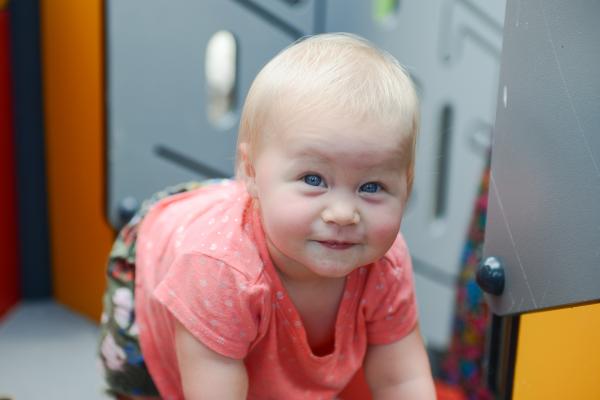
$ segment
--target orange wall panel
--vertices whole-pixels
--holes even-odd
[[[103,33],[102,0],[40,0],[41,19],[43,87],[51,250],[51,257],[54,293],[58,301],[96,320],[101,313],[101,296],[104,289],[104,267],[114,234],[104,217],[104,152]]]
[[[517,356],[513,391],[513,400],[575,399],[600,399],[600,304],[588,305],[522,315],[520,323]]]

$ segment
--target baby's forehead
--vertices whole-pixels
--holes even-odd
[[[358,149],[363,148],[371,150],[395,150],[401,147],[409,135],[397,126],[387,126],[377,121],[361,121],[355,120],[350,116],[346,117],[327,117],[295,121],[282,126],[277,135],[279,140],[292,149],[308,152],[321,147],[348,148]]]
[[[373,165],[379,161],[383,164],[403,165],[411,159],[411,132],[401,123],[387,124],[376,118],[367,118],[333,110],[313,110],[309,113],[303,112],[292,114],[286,112],[272,115],[266,123],[258,141],[254,143],[253,153],[258,157],[269,147],[271,151],[283,153],[285,157],[300,161],[304,160],[314,163],[346,164],[347,159],[358,159],[368,161],[374,161]]]
[[[372,151],[382,151],[393,150],[401,146],[402,141],[400,135],[396,135],[388,132],[380,131],[358,132],[341,129],[333,131],[309,131],[311,130],[282,134],[281,139],[288,148],[306,153],[317,151],[324,148],[330,148],[331,150],[348,148],[355,149],[359,149],[363,148]]]
[[[303,162],[330,164],[346,164],[350,167],[357,168],[396,167],[402,163],[406,155],[406,149],[398,139],[398,137],[385,132],[371,132],[365,133],[347,132],[343,130],[319,132],[305,131],[286,135],[280,142],[279,150],[283,152],[288,159]]]

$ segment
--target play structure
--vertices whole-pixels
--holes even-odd
[[[92,319],[99,320],[106,257],[116,230],[147,195],[175,182],[232,175],[237,124],[246,92],[259,68],[278,51],[304,35],[338,30],[357,33],[390,52],[403,63],[417,84],[422,110],[414,192],[402,228],[412,252],[422,330],[432,355],[443,358],[453,342],[470,339],[457,334],[457,310],[466,293],[477,293],[476,306],[484,308],[479,331],[487,344],[477,344],[483,354],[478,366],[483,384],[503,399],[600,398],[600,351],[595,333],[600,330],[599,249],[600,144],[595,133],[600,125],[597,109],[600,30],[593,20],[600,10],[593,2],[433,0],[428,2],[381,0],[137,0],[42,0],[38,2],[18,0],[11,4],[13,41],[20,41],[22,51],[10,53],[12,72],[4,64],[10,57],[1,57],[0,79],[16,83],[21,90],[12,95],[0,84],[0,114],[16,116],[14,126],[2,117],[3,173],[2,246],[12,258],[3,266],[8,290],[1,290],[0,305],[6,310],[20,298],[50,296]],[[473,215],[487,216],[486,234],[472,243]],[[485,263],[478,283],[486,290],[486,304],[475,282],[474,258]],[[0,12],[0,44],[7,42],[7,11]],[[24,51],[34,49],[32,26],[40,33],[37,57],[23,57]],[[480,204],[482,183],[489,176],[489,203]],[[35,9],[40,21],[23,17],[25,9]],[[359,399],[364,388],[359,383],[348,391]],[[459,321],[473,323],[467,312]],[[9,47],[0,47],[0,54],[9,54]]]

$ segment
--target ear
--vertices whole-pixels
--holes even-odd
[[[257,198],[256,177],[254,166],[249,158],[248,152],[249,146],[247,142],[241,142],[238,149],[240,156],[240,165],[237,167],[239,168],[248,192],[252,198]]]

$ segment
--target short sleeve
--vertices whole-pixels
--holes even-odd
[[[199,253],[191,253],[176,258],[163,280],[156,288],[153,295],[191,334],[211,349],[225,356],[241,360],[246,356],[253,341],[257,338],[264,296],[260,286],[250,284],[246,276],[223,262]]]
[[[411,332],[417,324],[417,311],[411,258],[403,239],[399,237],[392,248],[383,259],[376,263],[370,271],[363,301],[365,308],[365,314],[367,326],[368,344],[387,344],[399,340]]]

